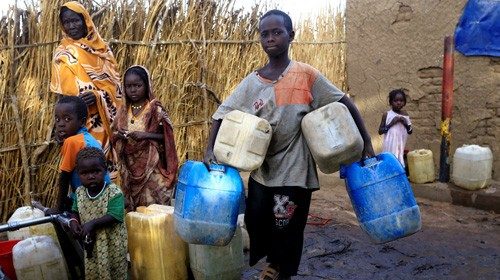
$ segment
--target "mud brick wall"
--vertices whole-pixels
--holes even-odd
[[[389,109],[387,95],[390,90],[404,87],[409,97],[406,108],[414,125],[414,131],[407,144],[408,149],[429,149],[433,151],[435,166],[439,165],[442,70],[442,64],[444,37],[453,34],[457,23],[462,13],[466,0],[419,1],[399,0],[347,0],[346,22],[348,92],[360,109],[373,139],[376,151],[380,151],[382,138],[377,132],[382,113]],[[500,149],[498,144],[500,137],[500,58],[484,57],[466,57],[455,51],[454,107],[451,126],[452,138],[451,155],[459,147],[465,144],[476,144],[490,147],[493,153],[493,178],[500,181]]]

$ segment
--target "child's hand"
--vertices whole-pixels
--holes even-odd
[[[140,141],[143,140],[148,139],[148,134],[145,132],[137,131],[133,131],[127,134],[128,137],[136,141]]]
[[[70,222],[70,226],[69,227],[70,231],[75,238],[80,239],[82,238],[82,228],[78,222],[74,220]]]
[[[49,208],[42,205],[40,202],[36,201],[32,201],[32,206],[38,209],[43,211],[44,215],[47,216],[57,214],[61,212],[57,210],[59,209],[52,208]]]
[[[81,226],[81,235],[82,237],[89,236],[94,236],[94,232],[95,224],[93,220],[90,221],[86,223]]]
[[[128,132],[124,130],[123,130],[120,129],[116,131],[112,134],[116,137],[123,140],[126,140],[128,135]]]
[[[58,145],[62,145],[64,143],[64,139],[59,137],[60,136],[56,133],[54,137],[54,139]]]
[[[31,203],[33,207],[43,211],[45,212],[44,210],[47,208],[40,203],[40,202],[34,200],[32,201],[31,202]]]
[[[364,142],[364,148],[362,154],[362,158],[374,157],[375,155],[375,153],[371,142]]]
[[[392,127],[393,126],[399,122],[399,116],[395,116],[388,125],[388,127]]]
[[[204,157],[203,162],[207,168],[208,170],[210,165],[210,164],[214,162],[217,162],[217,160],[214,154],[212,149],[206,149]]]
[[[62,212],[55,208],[47,208],[43,210],[44,214],[47,216],[59,214]]]
[[[388,125],[388,127],[391,127],[398,123],[400,123],[405,124],[406,120],[403,116],[398,116],[400,115],[396,116],[395,116]]]

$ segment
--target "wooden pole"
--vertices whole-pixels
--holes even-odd
[[[453,40],[451,36],[446,36],[444,40],[443,76],[442,85],[442,104],[441,127],[440,163],[439,180],[441,182],[449,182],[450,178],[450,149],[451,135],[450,126],[452,117],[453,99],[453,87],[454,71],[453,48]]]
[[[15,87],[16,79],[16,49],[14,48],[16,37],[16,31],[18,28],[19,23],[18,20],[18,14],[17,1],[15,1],[14,12],[14,28],[12,28],[11,49],[10,47],[11,63],[10,68],[9,91],[11,102],[11,107],[18,134],[18,144],[20,149],[21,155],[22,166],[23,174],[23,182],[24,190],[22,196],[25,205],[30,205],[30,181],[29,162],[26,147],[21,119],[19,111]]]
[[[203,111],[203,115],[206,121],[204,125],[204,131],[203,136],[204,134],[205,143],[207,141],[210,129],[210,117],[208,92],[206,87],[207,77],[207,63],[206,59],[207,51],[206,35],[204,22],[205,22],[207,14],[209,10],[206,10],[203,14],[201,23],[202,33],[202,38],[203,42],[202,47],[200,54],[201,62],[201,75],[200,79],[203,86],[201,87],[203,95],[203,100],[204,106]]]

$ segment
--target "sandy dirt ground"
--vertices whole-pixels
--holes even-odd
[[[320,174],[321,189],[313,193],[310,224],[306,226],[303,255],[298,275],[292,278],[305,280],[320,279],[466,279],[500,279],[500,215],[472,208],[464,207],[417,198],[422,217],[422,230],[410,236],[384,244],[375,244],[360,228],[347,194],[343,180],[339,179],[338,174]],[[248,267],[248,253],[245,253],[245,265],[242,275],[243,280],[255,279],[266,265],[263,260],[253,267]],[[330,221],[324,225],[317,224],[325,219]],[[248,173],[242,173],[246,184]]]
[[[314,193],[310,214],[323,219],[332,219],[325,225],[310,224],[306,228],[303,255],[298,275],[292,279],[494,279],[500,279],[500,215],[480,210],[417,198],[422,217],[422,230],[410,236],[384,244],[375,244],[360,228],[347,194],[343,180],[339,179],[338,174],[320,174],[321,190]],[[251,268],[247,263],[241,279],[255,279],[266,264],[263,260]],[[311,223],[322,221],[317,218],[311,218]]]

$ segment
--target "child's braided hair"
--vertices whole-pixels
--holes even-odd
[[[76,115],[79,120],[86,120],[88,116],[87,107],[86,103],[79,97],[77,96],[63,96],[65,95],[61,96],[57,102],[57,104],[72,104],[74,108]]]
[[[389,105],[393,102],[398,94],[401,95],[406,106],[407,98],[406,97],[405,89],[401,88],[399,89],[395,89],[389,92],[388,98],[389,100]]]
[[[78,169],[80,164],[82,160],[86,159],[97,158],[103,166],[105,169],[106,167],[106,161],[105,156],[102,150],[98,148],[94,147],[86,147],[84,148],[78,152],[76,162],[76,168]]]

